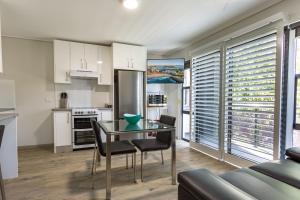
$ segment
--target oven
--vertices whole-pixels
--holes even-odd
[[[72,140],[73,144],[73,149],[78,149],[94,147],[95,143],[95,138],[93,129],[91,125],[91,119],[93,119],[97,120],[97,113],[91,114],[87,114],[81,113],[83,114],[76,114],[72,115],[72,128],[73,136]]]

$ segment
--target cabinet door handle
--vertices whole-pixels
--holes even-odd
[[[67,117],[68,115],[67,120],[68,125],[70,122],[70,114],[68,112]]]
[[[85,58],[85,67],[87,70],[87,62]]]
[[[99,82],[102,83],[102,74],[100,74],[99,79],[100,79]],[[101,112],[101,114],[102,114],[102,113]]]
[[[81,59],[81,68],[83,68],[83,59],[81,57],[80,61]]]

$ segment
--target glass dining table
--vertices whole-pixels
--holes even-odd
[[[176,127],[172,126],[161,123],[157,121],[142,119],[138,123],[134,125],[128,124],[125,120],[103,121],[99,121],[98,123],[106,136],[106,199],[111,199],[111,146],[112,136],[118,136],[131,134],[135,133],[136,134],[140,134],[150,132],[160,132],[171,131],[171,168],[172,184],[175,185],[176,183],[176,144],[175,133]]]

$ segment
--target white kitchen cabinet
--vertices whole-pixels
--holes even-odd
[[[113,115],[112,110],[99,110],[98,119],[98,121],[105,120],[103,121],[108,121],[113,120]],[[103,142],[106,142],[106,136],[102,129],[101,130],[101,137]],[[112,140],[114,140],[113,138]]]
[[[101,115],[100,113],[101,117],[101,120],[106,120],[107,121],[112,120],[113,116],[112,115],[112,111],[110,110],[102,110],[100,111]]]
[[[130,56],[129,49],[129,45],[121,44],[117,43],[113,43],[113,65],[114,69],[124,69],[128,70],[129,68],[129,62]]]
[[[57,40],[55,40],[54,43],[54,82],[57,83],[71,84],[70,69],[70,49],[69,42]]]
[[[144,47],[137,46],[133,46],[132,49],[132,67],[134,70],[141,71],[146,71],[147,69],[147,49]]]
[[[114,69],[133,70],[142,71],[146,71],[147,50],[145,47],[130,45],[125,44],[113,43],[113,65]]]
[[[71,70],[80,71],[90,71],[95,72],[97,71],[98,51],[98,46],[96,45],[86,44],[80,43],[70,42],[70,52],[71,66]]]
[[[98,46],[98,75],[99,73],[98,81],[98,85],[112,85],[113,79],[112,75],[113,70],[112,63],[112,52],[111,47],[102,46]]]
[[[85,44],[84,47],[84,55],[85,67],[87,71],[97,72],[98,56],[98,47],[97,45]]]
[[[71,112],[67,111],[56,111],[53,113],[54,129],[54,152],[56,153],[58,148],[61,147],[71,147],[72,145],[72,137],[71,118]]]
[[[80,43],[70,42],[70,58],[71,70],[76,70],[74,71],[83,70],[81,71],[85,70],[84,52],[84,44]]]

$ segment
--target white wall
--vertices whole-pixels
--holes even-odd
[[[2,36],[3,58],[4,73],[0,75],[0,79],[14,80],[15,84],[16,108],[19,114],[18,121],[18,146],[25,146],[47,144],[53,144],[53,128],[52,109],[58,106],[59,94],[63,91],[69,93],[71,106],[89,106],[102,107],[106,103],[111,103],[111,95],[109,86],[97,86],[96,81],[80,80],[73,80],[73,85],[54,84],[53,43],[32,40],[11,38]]]
[[[181,113],[182,99],[181,92],[182,94],[182,85],[180,84],[148,84],[147,87],[147,93],[162,94],[167,95],[168,100],[168,104],[167,109],[163,108],[148,108],[148,112],[147,115],[148,119],[154,120],[158,120],[161,114],[165,114],[176,117],[176,134],[179,139],[181,138],[181,134],[182,128],[181,129],[182,123],[182,117]]]
[[[193,42],[189,45],[179,51],[174,52],[164,56],[173,57],[183,57],[187,59],[190,59],[194,50],[203,47],[207,45],[216,43],[230,39],[231,37],[235,37],[241,35],[257,28],[261,26],[277,19],[282,19],[284,25],[295,22],[296,21],[300,21],[300,14],[299,10],[300,6],[300,0],[285,0],[260,12],[239,22],[220,31],[216,33],[212,33],[211,36],[204,38],[199,37],[199,39]]]
[[[167,114],[176,117],[176,134],[178,139],[181,139],[182,125],[182,115],[181,111],[182,105],[182,85],[180,84],[148,84],[147,87],[147,93],[159,93],[167,95],[168,99],[168,105],[167,109],[148,108],[148,118],[154,120],[159,119],[160,114]],[[160,55],[152,54],[148,54],[148,59],[166,59],[169,57],[165,57]],[[182,56],[177,57],[182,59]]]
[[[59,103],[60,95],[63,92],[67,92],[68,96],[69,106],[72,107],[104,107],[106,103],[107,104],[112,104],[111,87],[109,86],[101,86],[97,85],[97,80],[72,79],[72,84],[55,84],[56,107],[59,107]]]
[[[53,47],[52,43],[3,37],[2,43],[3,51],[3,58],[4,74],[0,75],[0,79],[9,79],[15,81],[16,99],[16,109],[19,114],[18,121],[18,146],[44,144],[53,143],[53,130],[51,109],[55,106],[54,95],[53,72]]]

